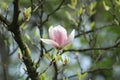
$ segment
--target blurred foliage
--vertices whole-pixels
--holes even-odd
[[[20,0],[20,8],[21,14],[20,12],[19,20],[23,20],[26,19],[21,26],[20,31],[21,29],[22,36],[25,42],[28,46],[30,48],[32,59],[36,65],[37,60],[39,59],[40,51],[41,51],[40,44],[40,39],[41,35],[40,34],[43,30],[43,34],[42,37],[46,38],[50,37],[48,35],[48,30],[51,25],[57,25],[59,24],[63,26],[67,29],[68,33],[69,34],[74,28],[76,31],[76,37],[74,41],[70,45],[65,48],[68,52],[63,53],[62,55],[56,54],[58,52],[55,50],[51,49],[51,47],[47,45],[44,44],[45,48],[44,53],[44,57],[41,61],[40,66],[37,70],[40,74],[47,67],[50,61],[54,58],[56,59],[58,63],[59,72],[58,78],[64,80],[89,80],[87,79],[96,80],[118,80],[120,75],[120,48],[119,50],[120,45],[115,46],[114,45],[115,45],[120,42],[120,0],[65,0],[63,4],[59,10],[54,13],[55,14],[50,15],[48,20],[43,26],[42,31],[39,30],[38,26],[41,25],[40,20],[41,11],[43,10],[43,14],[42,21],[44,21],[51,12],[52,12],[58,7],[62,0],[33,0],[33,8],[37,8],[40,4],[43,5],[43,8],[38,8],[35,12],[31,13],[33,11],[32,9],[30,0]],[[13,39],[14,35],[8,31],[3,26],[7,26],[1,22],[0,21],[0,76],[4,75],[3,74],[2,57],[3,53],[1,53],[4,50],[1,48],[2,44],[2,39],[5,43],[5,46],[9,49],[7,54],[9,63],[7,64],[8,68],[7,72],[8,78],[10,80],[24,80],[28,77],[25,71],[25,66],[20,58],[19,52],[19,48],[16,47],[18,46],[16,43]],[[14,0],[0,0],[0,14],[3,14],[10,22],[12,21],[13,11],[13,6],[12,1]],[[54,69],[53,67],[49,67],[47,71],[40,76],[41,80],[52,80],[52,76],[54,75]],[[109,49],[95,50],[97,48],[105,48],[107,47],[111,48]],[[99,70],[99,68],[106,68],[103,70]],[[79,50],[79,49],[84,51],[74,51],[75,50]],[[70,49],[74,49],[73,51],[68,51]],[[0,77],[0,80],[3,80],[3,77]],[[91,49],[87,51],[83,50],[86,49]],[[114,46],[112,49],[110,46]],[[50,52],[45,52],[48,50]],[[6,57],[4,57],[5,61]],[[98,71],[96,70],[94,69],[98,69]]]

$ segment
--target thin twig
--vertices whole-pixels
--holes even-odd
[[[0,21],[7,25],[8,26],[11,24],[10,21],[8,21],[1,13],[0,15]]]
[[[99,67],[101,68],[97,68],[92,70],[90,70],[79,74],[90,73],[91,73],[103,71],[107,71],[112,70],[112,67]],[[72,75],[66,78],[68,78],[68,79],[79,76],[77,74],[73,74],[75,75]],[[60,79],[58,80],[62,80],[64,79]]]
[[[54,14],[54,13],[60,9],[63,4],[65,0],[62,0],[62,1],[58,7],[50,13],[48,14],[46,19],[44,20],[42,24],[45,24],[48,20],[50,16]]]
[[[40,42],[40,53],[39,58],[37,62],[37,66],[36,67],[39,65],[41,60],[42,60],[43,56],[43,52],[44,46],[41,40]],[[43,8],[43,4],[40,5],[41,12],[39,16],[40,22],[40,24],[42,23],[43,13],[44,13]],[[39,32],[39,34],[42,39],[43,36],[43,25],[40,25],[38,26]],[[42,2],[40,1],[39,3],[42,3],[43,1]]]
[[[18,49],[18,45],[9,55],[10,56],[14,54]]]
[[[55,62],[54,60],[53,64],[55,71],[54,75],[53,80],[57,80],[58,72],[58,68],[56,60]]]
[[[81,64],[79,60],[79,56],[77,55],[76,54],[76,59],[80,69],[81,74],[83,71],[83,70],[81,66]]]
[[[96,69],[95,69],[84,72],[81,74],[87,73],[91,73],[96,72],[105,71],[112,70],[111,66],[110,68],[106,67],[101,67]],[[76,74],[68,77],[69,79],[73,77],[76,77],[78,75]]]
[[[35,12],[41,7],[42,4],[43,6],[44,0],[43,0],[41,1],[40,1],[39,5],[38,5],[34,8],[32,12],[34,13]]]
[[[76,52],[82,52],[95,50],[108,50],[118,48],[120,48],[119,44],[120,46],[120,42],[118,43],[114,44],[116,45],[105,47],[93,48],[81,49],[73,49],[63,50],[63,52],[61,53],[73,51]]]
[[[112,22],[110,23],[105,25],[99,28],[96,28],[82,33],[76,35],[75,38],[76,38],[82,35],[87,34],[98,31],[99,30],[109,27],[111,27],[112,24],[113,26],[114,22]]]
[[[51,65],[52,65],[55,60],[55,58],[53,59],[52,60],[49,64],[45,69],[46,70],[43,70],[40,74],[40,75],[46,72]]]

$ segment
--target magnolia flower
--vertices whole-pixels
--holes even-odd
[[[41,41],[43,41],[45,43],[50,45],[54,48],[58,48],[59,49],[63,48],[68,44],[74,39],[75,31],[76,30],[72,30],[71,34],[68,36],[67,37],[67,32],[65,28],[60,25],[58,25],[54,27],[52,25],[49,29],[49,35],[50,39],[41,39]]]

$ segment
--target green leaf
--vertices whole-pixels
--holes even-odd
[[[92,10],[96,7],[97,3],[98,2],[94,2],[90,4],[90,10]]]
[[[30,36],[27,34],[25,34],[25,37],[28,38],[26,39],[30,41]]]
[[[72,17],[70,13],[66,11],[66,15],[68,16],[68,19],[72,21],[74,25],[78,26],[76,25],[78,25],[77,21],[73,18]]]
[[[95,28],[95,22],[93,22],[89,25],[91,26],[91,30]]]
[[[7,7],[7,4],[4,2],[1,3],[1,8],[3,9],[7,9],[8,5]]]
[[[120,0],[115,0],[115,3],[120,6]]]
[[[38,29],[39,28],[35,27],[33,32],[34,36],[38,36],[38,33],[37,35],[38,31]]]
[[[4,40],[5,45],[8,46],[9,45],[7,40]]]
[[[68,80],[68,78],[64,78],[61,80]]]
[[[63,61],[63,59],[61,55],[59,54],[55,55],[57,56],[57,59]]]
[[[71,14],[67,11],[65,12],[69,20],[70,19],[71,20],[72,19]]]
[[[77,3],[77,0],[71,0],[71,5],[74,7],[76,7]]]
[[[71,2],[72,3],[68,4],[68,8],[69,7],[73,9],[75,9],[77,5],[77,0],[71,0]]]
[[[80,16],[83,12],[83,8],[82,7],[78,10],[79,14]]]
[[[31,16],[31,7],[28,8],[25,8],[23,13],[25,17],[25,19],[26,17],[28,22]]]
[[[46,74],[44,73],[40,76],[40,80],[46,80]]]
[[[90,14],[91,16],[95,14],[96,12],[96,10],[93,10]]]
[[[114,18],[114,22],[117,23],[115,24],[119,26],[119,21],[115,19]]]
[[[52,60],[49,54],[43,53],[44,57],[45,57],[49,60]]]
[[[90,11],[90,16],[94,15],[96,13],[96,9],[95,8],[97,4],[97,2],[92,2],[94,3],[91,3],[89,7]]]
[[[107,5],[106,5],[105,1],[103,1],[103,5],[106,11],[110,10],[110,7]]]
[[[50,58],[51,56],[51,60],[52,59],[56,58],[56,55],[55,54],[51,54]]]
[[[78,74],[78,80],[83,80],[87,75],[87,73],[81,74],[79,71]]]
[[[21,28],[25,30],[26,28],[27,30],[27,26],[28,27],[26,23],[22,23]]]

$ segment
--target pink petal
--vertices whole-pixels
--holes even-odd
[[[67,33],[65,29],[65,28],[60,25],[57,26],[53,28],[52,27],[52,31],[50,28],[51,33],[50,31],[50,38],[55,41],[60,45],[63,45],[67,39]]]
[[[62,46],[65,46],[71,42],[72,41],[73,41],[75,34],[75,30],[72,30],[72,31],[69,36],[64,45]]]
[[[47,44],[53,46],[51,47],[56,48],[60,45],[54,41],[50,39],[40,39],[41,41]]]

